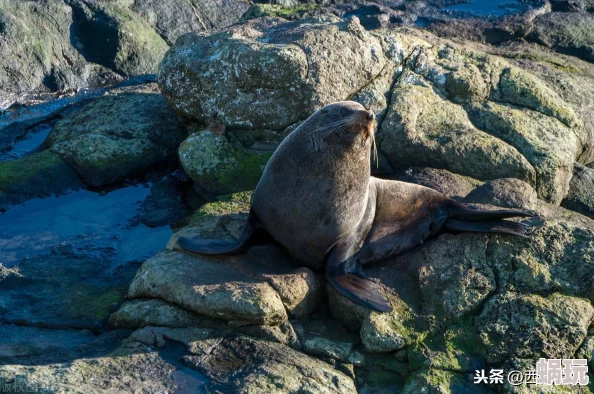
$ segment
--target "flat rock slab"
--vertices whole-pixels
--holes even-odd
[[[15,363],[28,365],[35,364],[69,361],[81,357],[89,357],[99,354],[105,354],[117,348],[122,340],[130,334],[129,330],[116,330],[97,335],[86,329],[79,330],[67,329],[62,330],[23,326],[0,324],[0,336],[2,340],[0,347],[0,362],[4,364],[11,364]]]
[[[180,386],[176,382],[175,376],[176,366],[163,359],[156,351],[143,346],[134,348],[119,348],[110,353],[91,358],[80,358],[71,362],[35,365],[6,365],[0,366],[0,381],[8,387],[15,387],[14,391],[18,393],[19,387],[27,388],[31,392],[65,392],[100,393],[146,392],[155,393],[175,392]]]
[[[186,356],[184,360],[185,364],[196,369],[213,380],[213,389],[219,389],[223,392],[295,392],[330,393],[357,393],[353,380],[323,361],[313,358],[281,344],[239,336],[231,336],[215,342],[211,339],[205,339],[193,343],[194,355]],[[202,342],[205,346],[198,346]]]
[[[287,320],[287,315],[281,299],[278,294],[267,282],[255,279],[241,271],[220,261],[238,262],[236,257],[209,259],[168,250],[163,251],[144,263],[131,285],[128,295],[131,298],[145,297],[160,298],[181,306],[193,312],[214,318],[250,323],[275,325]]]

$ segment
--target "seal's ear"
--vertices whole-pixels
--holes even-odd
[[[347,268],[347,263],[351,257],[354,245],[348,237],[337,243],[329,254],[326,267],[326,277],[328,281],[335,289],[348,298],[357,303],[380,312],[391,312],[392,308],[376,284],[367,278],[358,265],[348,273]]]

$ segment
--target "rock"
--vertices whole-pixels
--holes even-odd
[[[456,393],[489,393],[488,389],[483,387],[465,379],[463,375],[453,372],[436,369],[424,369],[416,372],[410,377],[401,392],[402,394],[425,393],[441,393],[445,394]]]
[[[540,198],[558,205],[567,194],[572,174],[573,165],[578,147],[578,140],[574,132],[557,120],[533,111],[490,103],[473,107],[471,111],[471,116],[473,120],[480,128],[500,137],[507,142],[517,147],[524,157],[528,159],[536,172],[536,181],[535,188]],[[528,179],[515,176],[514,177],[523,180]]]
[[[301,342],[303,351],[312,355],[334,359],[347,363],[362,364],[363,354],[356,346],[361,344],[358,336],[348,332],[342,327],[334,321],[330,319],[324,319],[322,320],[310,320],[296,326],[296,330]]]
[[[62,194],[84,187],[82,183],[74,171],[54,153],[45,151],[15,160],[0,163],[0,212],[6,211],[12,205],[22,203],[33,198],[46,197],[56,194]]]
[[[575,163],[573,171],[573,177],[570,182],[568,194],[561,204],[564,207],[580,213],[589,217],[594,218],[594,169]]]
[[[537,359],[541,357],[548,358],[571,358],[586,337],[587,330],[594,317],[594,310],[591,303],[575,297],[571,297],[555,293],[545,298],[537,295],[523,295],[510,292],[497,295],[486,303],[484,309],[475,322],[485,345],[487,349],[486,358],[489,363],[495,363],[500,362],[510,357]]]
[[[406,352],[404,349],[394,353],[365,353],[362,364],[355,364],[355,371],[357,388],[359,392],[367,393],[400,392],[404,385],[405,381],[410,374],[407,360],[406,359]]]
[[[372,312],[367,314],[363,321],[360,333],[361,339],[367,352],[388,352],[400,349],[407,345],[411,344],[417,337],[414,326],[414,313],[408,305],[397,298],[393,296],[391,303],[394,310],[389,313],[382,313]]]
[[[268,392],[272,391],[287,392],[346,393],[357,393],[356,389],[353,381],[341,372],[334,369],[328,364],[299,352],[281,344],[244,337],[231,336],[218,341],[213,346],[207,345],[204,350],[200,347],[196,347],[195,354],[184,358],[185,363],[213,380],[212,388],[223,387],[228,391],[239,392]]]
[[[221,327],[225,322],[210,319],[204,316],[198,315],[167,302],[159,299],[137,299],[126,302],[115,312],[109,318],[109,326],[116,329],[121,328],[134,329],[149,326],[170,327],[174,328],[181,327]]]
[[[560,96],[549,86],[530,73],[512,66],[502,59],[485,55],[478,49],[460,47],[453,43],[437,40],[426,34],[427,41],[417,39],[395,84],[389,109],[378,133],[380,147],[396,170],[414,165],[442,168],[480,180],[499,179],[495,174],[507,173],[504,177],[516,178],[534,185],[540,198],[558,204],[566,194],[573,162],[578,158],[588,160],[590,153],[590,125],[581,120],[587,99],[583,99],[583,105],[569,95]],[[522,106],[500,105],[504,102]]]
[[[512,178],[506,178],[489,181],[475,189],[464,198],[464,203],[471,203],[488,204],[497,206],[514,208],[535,209],[537,202],[537,195],[535,190],[528,183]]]
[[[60,0],[51,0],[43,3],[35,3],[4,1],[0,4],[0,19],[2,23],[1,34],[3,45],[0,50],[2,67],[0,67],[0,109],[7,108],[17,99],[33,90],[62,90],[85,86],[94,79],[99,79],[99,75],[104,74],[107,81],[117,81],[117,75],[104,69],[87,64],[84,58],[70,43],[70,31],[68,27],[73,23],[72,9]]]
[[[415,370],[426,368],[433,368],[446,371],[459,372],[463,373],[468,371],[472,373],[476,370],[485,368],[485,355],[486,349],[473,323],[473,317],[469,316],[458,320],[453,324],[444,329],[427,336],[423,341],[418,341],[414,343],[406,348],[409,368]]]
[[[250,6],[242,1],[232,1],[216,0],[206,3],[195,0],[190,1],[184,0],[171,1],[166,4],[157,0],[135,0],[130,8],[142,16],[159,34],[170,46],[176,43],[177,38],[186,33],[211,30],[221,28],[237,22]]]
[[[576,354],[576,358],[586,358],[591,369],[594,364],[594,333],[591,329],[588,336],[584,341],[580,348],[578,350]]]
[[[594,62],[594,34],[591,30],[591,27],[594,22],[594,15],[587,13],[574,13],[553,12],[537,17],[534,21],[533,29],[527,38],[540,44],[559,52],[581,58],[590,62]]]
[[[326,286],[327,294],[327,304],[331,316],[351,332],[356,332],[360,331],[365,316],[370,312],[369,309],[362,306],[351,301],[335,290],[333,286]]]
[[[406,182],[414,183],[431,188],[438,191],[447,196],[456,200],[461,200],[469,194],[474,189],[483,183],[470,177],[463,176],[445,170],[427,167],[411,167],[407,169],[397,171],[393,176],[395,180]]]
[[[530,164],[515,148],[492,136],[475,128],[462,107],[440,97],[431,86],[424,82],[417,84],[405,76],[400,78],[393,90],[391,104],[378,136],[381,149],[386,155],[395,169],[401,169],[411,166],[430,166],[440,168],[481,180],[486,180],[496,177],[513,177],[530,181],[534,180],[534,170]]]
[[[413,250],[407,259],[416,262],[419,268],[418,278],[421,296],[423,297],[423,312],[438,316],[439,321],[453,322],[467,314],[477,310],[482,304],[496,289],[496,278],[491,266],[486,262],[486,253],[488,245],[488,237],[483,234],[463,234],[456,236],[448,234],[443,234],[434,242],[427,243],[426,247]]]
[[[573,106],[574,111],[583,123],[583,128],[579,127],[573,129],[580,141],[581,151],[578,150],[576,160],[581,163],[589,163],[594,161],[594,108],[592,104],[594,97],[594,64],[583,61],[575,57],[560,54],[534,43],[521,42],[515,42],[500,46],[495,51],[488,49],[490,47],[483,47],[488,53],[492,53],[505,57],[519,67],[538,77],[541,82],[547,85],[550,91],[555,91],[558,96]]]
[[[594,2],[591,0],[551,0],[552,11],[571,12],[590,11],[590,12],[594,11]]]
[[[87,393],[108,392],[172,392],[181,387],[176,383],[175,374],[176,366],[166,361],[155,351],[145,347],[132,349],[122,347],[110,353],[92,357],[79,358],[70,362],[38,365],[0,365],[0,380],[10,388],[13,384],[17,391],[20,387],[32,391],[46,390],[50,392],[66,392],[75,388]]]
[[[317,307],[323,295],[324,280],[322,276],[292,260],[274,245],[252,247],[247,254],[238,259],[227,259],[224,263],[259,281],[265,281],[277,292],[285,308],[291,317],[298,318],[307,316]],[[181,236],[192,237],[199,237],[205,239],[233,240],[239,237],[246,221],[251,193],[245,192],[231,195],[218,202],[206,204],[193,214],[189,226],[181,230],[172,237],[168,245],[168,249],[174,249],[177,238]]]
[[[568,210],[539,203],[536,211],[542,216],[530,220],[533,229],[530,239],[500,236],[490,240],[487,255],[497,274],[497,281],[499,288],[517,292],[546,294],[557,291],[594,300],[594,279],[591,274],[591,264],[594,253],[594,221]]]
[[[113,249],[88,246],[77,249],[67,245],[53,248],[50,254],[42,254],[22,260],[17,266],[10,268],[0,265],[0,308],[3,323],[55,328],[83,328],[96,329],[102,327],[104,320],[123,302],[127,287],[136,270],[135,266],[128,264],[117,270],[112,270]]]
[[[268,152],[252,152],[237,146],[229,141],[225,135],[217,134],[209,130],[205,130],[190,135],[179,147],[179,159],[187,175],[195,182],[201,193],[208,197],[218,196],[241,191],[253,190],[259,181],[265,166],[272,153]]]
[[[185,35],[166,55],[159,70],[158,79],[163,94],[175,109],[184,116],[204,122],[214,116],[227,127],[254,130],[281,130],[298,121],[307,118],[312,112],[328,103],[344,99],[366,85],[379,74],[386,63],[379,40],[365,31],[356,18],[346,21],[340,21],[334,17],[327,16],[316,19],[303,20],[289,23],[281,19],[268,18],[252,20],[233,26],[211,35]]]
[[[287,315],[279,296],[268,283],[255,280],[239,270],[230,267],[224,263],[224,259],[236,259],[236,257],[224,257],[213,259],[189,255],[172,251],[163,251],[144,263],[132,283],[128,294],[129,298],[150,297],[161,298],[199,314],[213,318],[257,324],[278,324],[287,320]]]
[[[126,76],[141,74],[155,73],[160,62],[168,47],[167,43],[151,27],[144,19],[120,2],[105,2],[94,0],[73,0],[68,3],[72,7],[73,23],[71,28],[73,45],[80,51],[87,61],[100,64]]]
[[[46,141],[46,145],[77,171],[86,182],[93,186],[100,186],[127,177],[140,175],[155,167],[165,165],[185,136],[185,131],[177,117],[160,95],[155,93],[154,86],[149,85],[141,88],[139,92],[115,94],[99,98],[88,104],[80,110],[67,116],[56,124]]]
[[[240,327],[235,330],[237,332],[247,336],[264,339],[270,341],[286,345],[296,350],[301,350],[302,348],[301,343],[293,326],[289,321],[276,326],[256,325],[249,325]]]
[[[190,211],[183,201],[179,182],[169,176],[167,176],[151,186],[151,193],[141,204],[139,211],[139,221],[150,227],[157,227],[171,224],[181,219]]]
[[[4,1],[0,5],[0,17],[2,24],[0,35],[4,44],[1,50],[0,85],[0,109],[6,108],[29,93],[74,90],[84,87],[110,84],[120,81],[123,75],[154,73],[168,45],[141,16],[129,9],[124,2],[102,2],[94,0],[50,0],[39,3],[16,2]]]

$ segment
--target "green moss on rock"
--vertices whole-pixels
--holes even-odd
[[[6,210],[11,205],[20,203],[36,197],[45,197],[55,194],[59,194],[82,187],[82,183],[74,171],[54,153],[46,151],[11,161],[0,163],[0,211]]]
[[[208,197],[223,195],[240,191],[253,190],[258,183],[268,159],[272,156],[272,152],[252,152],[236,146],[228,141],[224,135],[217,134],[209,130],[205,130],[191,134],[179,147],[179,158],[186,173],[196,184],[200,191]]]

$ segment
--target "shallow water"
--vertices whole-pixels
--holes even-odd
[[[40,124],[28,131],[24,139],[15,142],[15,143],[10,150],[4,152],[0,152],[0,162],[17,159],[40,150],[42,145],[52,129],[52,126],[45,124]]]
[[[176,370],[172,372],[173,379],[181,387],[174,393],[179,394],[199,394],[206,393],[205,384],[210,381],[207,377],[195,370],[185,366],[181,362],[182,357],[185,353],[185,347],[181,344],[172,342],[168,342],[166,346],[158,351],[163,359],[175,366]]]
[[[98,246],[115,248],[114,266],[132,261],[143,261],[152,256],[165,247],[173,232],[169,226],[150,228],[134,219],[142,200],[150,194],[150,187],[140,185],[127,187],[102,194],[86,190],[77,191],[63,196],[31,200],[21,206],[15,206],[0,216],[0,263],[6,266],[13,266],[23,258],[45,253],[50,250],[52,246],[70,244],[76,247],[92,244]]]
[[[527,8],[527,5],[517,0],[471,0],[467,3],[457,4],[444,7],[443,10],[447,10],[477,15],[480,16],[502,16],[508,14],[516,13]]]

